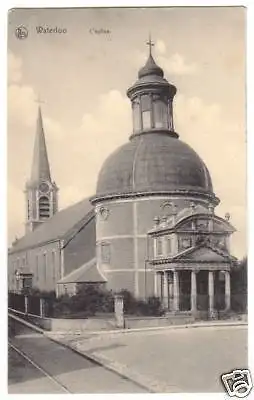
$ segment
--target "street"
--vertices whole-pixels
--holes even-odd
[[[149,330],[136,332],[104,334],[99,334],[95,337],[61,337],[64,342],[69,343],[81,352],[87,352],[105,363],[112,361],[130,371],[132,375],[136,374],[141,375],[149,382],[149,386],[153,385],[157,392],[224,392],[219,376],[236,368],[246,368],[248,364],[247,357],[247,325],[238,326],[214,326],[191,328]]]
[[[28,356],[34,363],[40,367],[40,371],[10,349],[9,364],[9,393],[61,393],[65,391],[72,393],[117,393],[166,392],[224,392],[220,378],[221,374],[229,372],[235,369],[247,368],[247,325],[225,325],[220,326],[208,326],[171,328],[134,331],[85,333],[79,335],[48,333],[48,335],[64,345],[51,340],[46,336],[23,327],[11,339],[11,343]],[[71,347],[85,356],[85,358],[70,349],[66,345]],[[89,357],[102,364],[105,368],[88,359]]]
[[[28,329],[23,329],[17,336],[11,338],[11,343],[32,360],[36,365],[40,367],[40,371],[16,352],[15,350],[9,348],[9,370],[8,383],[9,393],[28,393],[33,394],[56,393],[134,393],[147,392],[139,386],[120,376],[94,363],[75,353],[71,350],[52,341],[39,333],[35,333]],[[46,371],[47,375],[41,371]]]

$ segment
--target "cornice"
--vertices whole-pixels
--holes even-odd
[[[161,191],[152,191],[136,192],[120,193],[104,194],[106,195],[100,194],[96,195],[90,198],[90,200],[93,205],[97,203],[109,200],[118,199],[124,199],[131,198],[136,199],[141,197],[152,196],[172,196],[176,195],[185,196],[192,196],[200,198],[201,197],[205,198],[216,205],[220,204],[219,203],[219,199],[212,193],[200,190],[184,189],[175,189],[177,190]]]

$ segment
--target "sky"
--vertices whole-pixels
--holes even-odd
[[[97,176],[102,164],[110,153],[127,141],[132,132],[131,106],[125,92],[136,80],[138,71],[145,63],[148,53],[147,41],[150,31],[155,45],[153,51],[156,62],[164,69],[165,77],[178,88],[174,103],[174,116],[175,128],[181,139],[193,147],[206,163],[211,175],[215,194],[222,200],[215,213],[223,217],[227,211],[231,216],[230,220],[237,230],[232,239],[232,253],[240,258],[246,254],[246,163],[245,90],[245,9],[241,7],[176,8],[126,9],[14,9],[9,12],[8,27],[8,230],[8,243],[24,234],[25,208],[24,187],[30,175],[38,105],[36,101],[38,97],[43,101],[41,105],[52,176],[59,188],[59,205],[61,209],[95,193]],[[15,30],[20,24],[28,29],[28,38],[21,40],[16,38]],[[68,30],[66,33],[36,33],[39,26]]]

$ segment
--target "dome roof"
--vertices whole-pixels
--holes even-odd
[[[143,67],[139,70],[138,77],[140,78],[144,77],[148,75],[156,75],[163,78],[164,74],[163,70],[156,64],[151,54],[150,54],[144,67]]]
[[[132,138],[129,143],[122,146],[106,159],[100,171],[97,184],[96,197],[102,197],[108,195],[137,193],[166,192],[178,190],[188,190],[205,192],[213,196],[213,189],[210,175],[208,170],[204,163],[194,150],[189,146],[178,139],[166,134],[156,132],[138,136]]]

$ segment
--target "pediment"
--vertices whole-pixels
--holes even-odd
[[[205,215],[192,215],[180,221],[176,224],[177,230],[179,232],[187,230],[194,230],[192,229],[199,231],[208,231],[209,227],[209,221],[211,218],[211,216]],[[222,219],[216,216],[212,216],[212,231],[219,232],[233,232],[234,228],[228,223],[228,221]]]
[[[229,261],[230,257],[230,256],[223,252],[219,249],[214,249],[210,247],[206,246],[201,246],[188,250],[183,253],[178,255],[176,259],[189,260],[193,261],[222,262]]]

